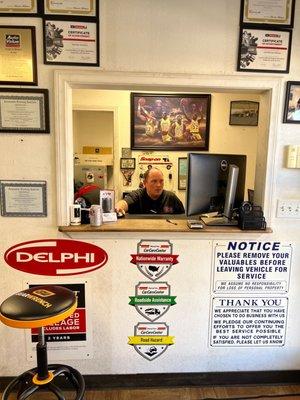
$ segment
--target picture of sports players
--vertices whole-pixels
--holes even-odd
[[[182,115],[180,114],[178,114],[175,121],[172,123],[170,131],[171,135],[177,143],[178,142],[182,142],[186,140],[185,131],[185,125],[183,122]]]
[[[159,130],[161,134],[162,142],[165,143],[169,143],[173,140],[171,135],[170,134],[171,122],[170,115],[169,117],[165,111],[162,115],[162,117],[159,123]]]
[[[167,149],[174,150],[186,149],[208,150],[210,110],[210,95],[206,94],[173,95],[169,94],[167,95],[144,93],[131,93],[131,120],[132,148],[139,149]]]

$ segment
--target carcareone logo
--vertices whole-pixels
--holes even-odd
[[[107,253],[101,248],[93,244],[75,240],[57,239],[51,239],[47,240],[39,240],[20,243],[10,248],[5,252],[4,257],[7,264],[13,268],[25,272],[38,275],[59,276],[74,275],[81,274],[93,271],[102,267],[106,264],[108,257]]]

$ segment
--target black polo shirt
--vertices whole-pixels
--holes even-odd
[[[124,199],[128,205],[128,212],[131,214],[151,214],[155,213],[160,214],[180,214],[185,212],[184,207],[182,203],[176,195],[172,192],[164,190],[163,191],[160,197],[156,200],[151,199],[148,195],[145,188],[130,192],[126,195]]]

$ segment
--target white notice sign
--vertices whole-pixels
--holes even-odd
[[[219,241],[214,243],[213,283],[213,291],[223,293],[237,292],[240,293],[268,293],[288,292],[289,286],[291,264],[292,248],[290,244],[283,244],[279,242],[239,241]]]
[[[285,342],[288,298],[269,297],[271,298],[264,297],[254,298],[243,297],[239,298],[235,297],[217,297],[212,299],[211,331],[210,338],[210,345],[214,347],[235,346],[239,347],[268,346],[284,346]]]

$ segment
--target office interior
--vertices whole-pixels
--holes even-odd
[[[300,189],[299,168],[289,168],[287,162],[288,146],[300,146],[299,124],[283,122],[287,81],[300,81],[300,2],[296,1],[289,71],[284,73],[237,71],[240,16],[240,0],[199,1],[195,0],[154,2],[133,0],[103,0],[99,3],[100,27],[99,38],[100,66],[93,67],[43,64],[43,20],[35,17],[17,18],[0,15],[1,25],[35,26],[36,32],[38,88],[49,89],[50,134],[32,134],[0,133],[0,179],[7,181],[46,181],[47,214],[42,217],[1,215],[1,300],[31,285],[52,284],[63,285],[81,293],[83,298],[78,317],[82,337],[72,340],[65,327],[51,332],[52,342],[48,344],[50,361],[71,364],[92,382],[94,376],[153,376],[157,374],[180,374],[185,377],[195,374],[234,374],[237,383],[243,381],[242,371],[254,377],[258,373],[279,381],[299,380],[300,358],[300,341],[298,332],[300,324],[298,291],[300,282],[299,260],[300,212],[282,213],[282,204],[300,205]],[[245,154],[247,158],[245,201],[249,189],[254,190],[254,202],[263,208],[268,230],[224,230],[190,232],[177,226],[145,223],[143,227],[129,221],[119,220],[105,224],[98,229],[81,227],[72,230],[70,226],[70,207],[74,201],[74,158],[84,153],[83,147],[90,147],[92,155],[102,148],[112,149],[103,157],[105,189],[114,190],[115,200],[121,199],[124,193],[138,188],[147,165],[140,162],[142,157],[167,157],[172,168],[161,167],[165,175],[165,188],[174,192],[185,204],[187,192],[179,187],[178,159],[187,157],[188,150],[131,149],[130,96],[131,92],[175,94],[211,94],[209,153]],[[108,256],[102,266],[88,271],[65,276],[25,270],[9,265],[5,256],[8,249],[32,241],[43,242],[49,240],[77,241],[96,246]],[[0,382],[34,367],[35,360],[34,345],[30,331],[10,328],[0,323]],[[131,297],[138,296],[141,284],[153,287],[161,282],[168,288],[165,295],[177,297],[173,303],[157,316],[145,313],[145,308],[130,304]],[[143,244],[155,250],[158,245],[165,246],[176,260],[156,275],[133,259],[141,253]],[[258,126],[237,126],[229,124],[230,102],[244,100],[259,103]],[[143,324],[150,329],[160,327],[168,332],[163,346],[157,347],[155,356],[147,354],[152,349],[138,346],[138,330]],[[237,275],[228,269],[222,273],[220,260],[226,251],[239,259],[252,252],[258,264],[239,265]],[[119,166],[126,148],[136,163],[130,182],[126,181]],[[92,172],[94,176],[83,184],[94,184],[97,167],[83,164],[79,167],[82,181]],[[262,264],[260,256],[277,260],[276,251],[283,264]],[[230,289],[230,280],[249,281],[252,291],[235,283]],[[269,280],[269,290],[260,284],[264,279]],[[249,268],[258,265],[264,265],[259,271]],[[238,273],[249,275],[237,278]],[[226,289],[220,284],[226,280]],[[123,223],[124,228],[115,229]]]

